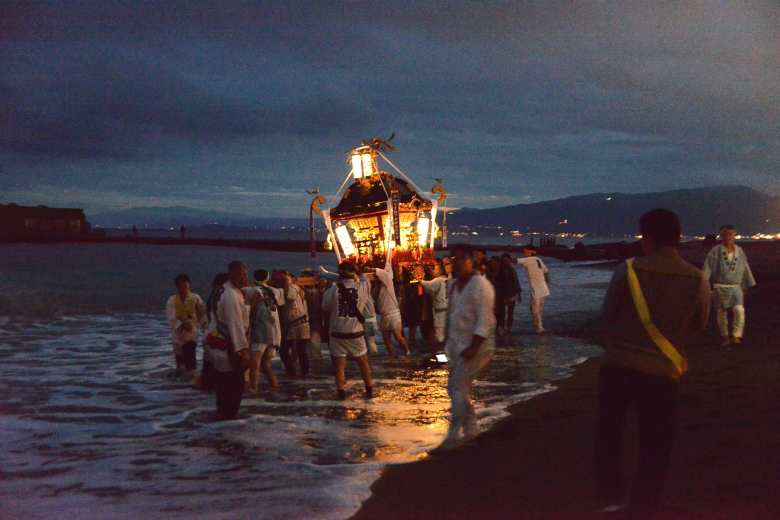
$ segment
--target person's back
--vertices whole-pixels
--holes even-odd
[[[345,384],[345,362],[348,355],[356,359],[365,385],[367,399],[373,398],[373,390],[370,367],[368,363],[366,344],[364,336],[363,316],[370,298],[369,291],[369,282],[365,276],[361,276],[360,281],[356,280],[358,268],[351,262],[346,261],[339,264],[338,272],[340,280],[327,290],[323,298],[322,310],[329,313],[330,335],[329,349],[333,365],[338,399],[342,400],[346,399]]]
[[[272,345],[277,347],[281,345],[282,334],[279,315],[279,306],[285,305],[285,300],[283,290],[278,288],[271,287],[264,285],[260,285],[250,288],[246,293],[246,299],[250,301],[257,293],[259,302],[253,309],[251,315],[251,326],[250,339],[252,344],[263,344]]]
[[[345,303],[339,299],[339,284],[343,285],[345,294],[350,298],[354,298],[356,307],[359,312],[364,312],[370,298],[367,282],[363,280],[344,279],[330,287],[326,292],[323,298],[322,309],[329,314],[329,323],[331,332],[343,333],[355,333],[363,331],[363,326],[357,317],[351,315],[347,308]]]
[[[393,282],[393,273],[388,269],[384,270],[380,269],[376,269],[375,274],[380,283],[376,301],[376,310],[379,314],[386,315],[394,313],[399,311],[399,306]]]
[[[598,494],[603,506],[602,513],[627,508],[632,509],[630,518],[643,518],[661,507],[661,498],[670,462],[677,412],[678,380],[688,369],[684,348],[689,330],[705,326],[709,311],[709,287],[703,273],[680,258],[677,251],[681,234],[681,224],[676,214],[662,207],[646,212],[639,220],[643,249],[648,256],[628,260],[616,269],[604,300],[603,317],[610,330],[603,363],[599,370],[599,415],[596,426],[595,461]],[[635,407],[640,438],[638,463],[627,503],[623,465],[623,446],[626,414]]]
[[[706,323],[709,293],[708,283],[702,272],[676,255],[660,253],[636,258],[633,264],[644,297],[647,303],[651,320],[662,334],[683,354],[689,330],[703,327]],[[676,380],[678,376],[676,368],[656,345],[641,322],[629,290],[626,276],[627,268],[625,262],[616,270],[603,305],[603,319],[610,327],[610,340],[605,347],[604,362],[617,365],[669,379]]]
[[[498,271],[495,275],[493,280],[495,286],[496,298],[510,298],[518,295],[519,282],[516,271],[510,265],[500,265]]]

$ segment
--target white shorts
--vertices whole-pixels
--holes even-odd
[[[382,315],[381,317],[379,329],[381,331],[401,331],[403,327],[402,326],[402,321],[400,312],[398,312],[388,315]]]
[[[336,357],[345,357],[348,355],[355,357],[359,357],[367,353],[366,345],[363,336],[355,339],[349,339],[333,338],[331,335],[329,350],[331,356]]]

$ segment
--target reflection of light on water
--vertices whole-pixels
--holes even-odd
[[[190,383],[173,380],[169,332],[161,315],[120,314],[67,318],[31,323],[5,321],[0,336],[0,377],[6,390],[0,397],[4,430],[0,440],[0,466],[13,477],[0,481],[0,493],[24,512],[55,512],[61,515],[103,517],[106,493],[113,493],[114,518],[193,518],[193,510],[222,512],[229,506],[233,517],[347,518],[364,498],[382,465],[419,459],[440,442],[449,427],[446,368],[422,369],[420,358],[389,360],[383,356],[370,359],[377,397],[366,402],[356,363],[347,362],[347,401],[336,401],[330,360],[313,361],[314,378],[287,380],[277,358],[274,362],[282,390],[245,396],[238,421],[214,423],[214,396],[194,392]],[[517,306],[514,334],[499,340],[495,359],[472,388],[480,428],[484,431],[507,414],[506,407],[552,388],[550,382],[569,374],[574,363],[600,353],[597,347],[569,338],[523,334],[531,328],[527,302]],[[572,313],[592,312],[608,281],[609,273],[581,268],[575,269],[550,261],[554,292],[545,305],[545,326],[552,330],[574,321]],[[263,257],[261,265],[291,265],[290,257],[279,254],[278,261]],[[213,255],[199,269],[213,276]],[[29,385],[29,371],[35,372],[36,385]],[[130,295],[120,294],[118,300],[131,300]],[[264,502],[259,512],[255,500]]]

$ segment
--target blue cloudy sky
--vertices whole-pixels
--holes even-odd
[[[392,162],[423,189],[433,187],[435,177],[444,178],[451,207],[495,207],[596,192],[640,192],[731,184],[747,185],[771,195],[780,195],[780,5],[776,1],[648,2],[469,1],[75,2],[3,1],[0,12],[0,202],[84,207],[88,213],[142,206],[185,206],[261,216],[306,217],[311,196],[304,191],[318,188],[330,199],[350,172],[344,153],[364,140],[396,134]]]

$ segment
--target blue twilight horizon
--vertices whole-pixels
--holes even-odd
[[[4,2],[0,30],[0,203],[82,207],[90,213],[133,207],[180,206],[263,217],[305,217],[315,187],[330,199],[350,172],[344,153],[364,140],[396,134],[391,161],[425,191],[443,177],[452,207],[489,208],[597,192],[635,193],[723,185],[746,185],[770,195],[780,195],[780,117],[780,4],[770,1],[718,2],[349,1],[339,2],[59,2]]]

